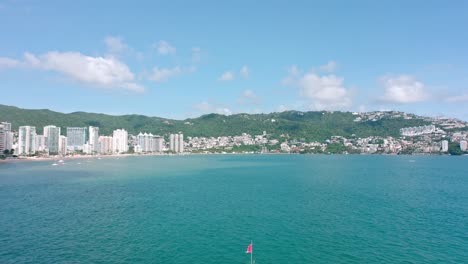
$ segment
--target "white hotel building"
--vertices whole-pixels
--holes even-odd
[[[178,153],[183,153],[184,151],[184,145],[183,134],[170,134],[170,150],[175,152]]]
[[[128,152],[128,133],[126,130],[122,129],[118,129],[113,131],[113,142],[112,146],[114,154],[115,153],[124,153]]]
[[[36,136],[36,128],[32,126],[21,126],[20,128],[19,126],[18,147],[18,155],[31,155],[35,153],[36,152],[35,148],[36,144],[35,140]]]

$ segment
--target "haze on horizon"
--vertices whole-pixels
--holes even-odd
[[[395,110],[430,116],[443,115],[468,121],[468,36],[463,33],[468,22],[468,2],[420,1],[357,1],[346,3],[339,1],[269,1],[220,3],[216,1],[187,2],[183,1],[148,1],[139,3],[102,1],[54,2],[0,0],[0,103],[30,109],[44,108],[66,113],[80,111],[114,114],[139,114],[177,119],[199,116],[208,113],[264,113],[292,110],[306,111],[325,110],[358,111]]]

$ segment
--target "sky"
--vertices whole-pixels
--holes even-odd
[[[239,113],[265,113],[289,110],[312,111],[319,110],[348,111],[396,110],[431,116],[448,116],[468,121],[468,1],[396,1],[293,1],[178,1],[46,1],[0,0],[0,103],[31,109],[49,109],[66,113],[80,111],[114,114],[139,114],[179,119],[199,116],[208,113],[232,114]]]

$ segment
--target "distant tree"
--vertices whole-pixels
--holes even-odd
[[[13,155],[15,151],[14,149],[11,149],[10,152],[11,155]]]
[[[454,142],[450,142],[449,144],[449,148],[448,150],[449,154],[454,155],[462,155],[463,153],[459,146],[459,144]]]
[[[10,151],[7,149],[6,148],[3,152],[4,155],[9,155]]]

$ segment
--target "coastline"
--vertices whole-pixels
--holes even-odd
[[[0,160],[0,164],[11,163],[34,162],[48,161],[73,160],[94,159],[117,158],[137,157],[158,156],[186,156],[197,155],[195,156],[204,155],[323,155],[327,156],[332,155],[368,155],[391,156],[468,156],[468,154],[458,155],[442,154],[444,155],[417,154],[403,154],[399,155],[395,154],[311,154],[289,153],[187,153],[177,154],[155,153],[148,154],[120,154],[98,155],[79,155],[67,156],[37,157],[31,157],[9,158],[2,160]]]

